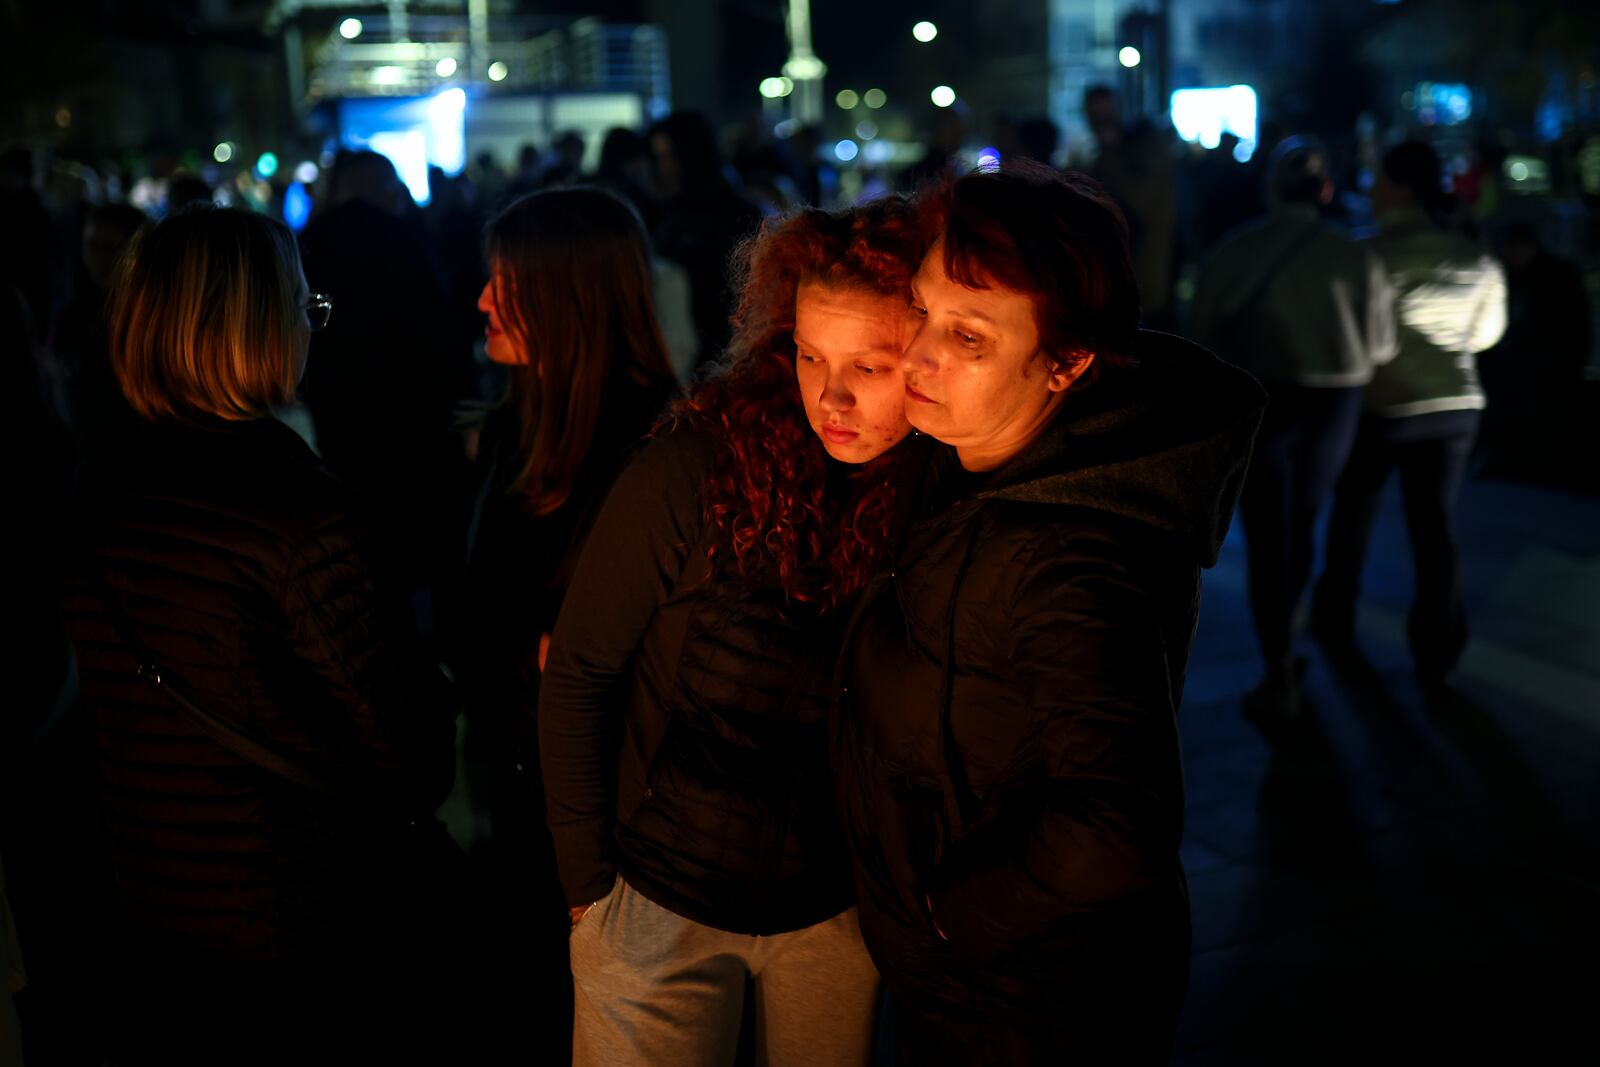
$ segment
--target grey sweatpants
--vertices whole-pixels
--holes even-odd
[[[697,924],[649,901],[619,878],[610,894],[591,908],[572,931],[570,951],[575,997],[573,1067],[727,1067],[734,1061],[747,976],[753,976],[757,1058],[762,1067],[863,1067],[868,1062],[879,976],[863,944],[855,908],[806,929],[769,936],[740,935]]]

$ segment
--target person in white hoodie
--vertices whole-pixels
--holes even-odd
[[[1252,373],[1270,394],[1239,509],[1248,545],[1248,585],[1252,617],[1265,666],[1264,679],[1245,697],[1246,714],[1266,724],[1298,717],[1300,700],[1291,648],[1293,614],[1312,573],[1315,523],[1351,451],[1360,418],[1362,390],[1379,366],[1395,355],[1394,291],[1382,262],[1365,246],[1324,222],[1319,211],[1334,195],[1327,150],[1310,137],[1292,137],[1275,147],[1267,170],[1271,213],[1230,233],[1203,266],[1190,314],[1190,333],[1225,359]]]
[[[1383,261],[1396,288],[1400,349],[1394,361],[1378,369],[1364,391],[1362,422],[1353,452],[1336,489],[1324,571],[1314,590],[1311,623],[1317,636],[1334,645],[1353,643],[1355,608],[1372,528],[1378,512],[1381,492],[1392,471],[1399,469],[1416,583],[1407,632],[1416,672],[1425,679],[1439,679],[1455,667],[1468,638],[1454,519],[1457,498],[1485,404],[1475,355],[1498,342],[1508,320],[1503,269],[1488,251],[1448,223],[1450,197],[1443,191],[1440,158],[1426,142],[1406,141],[1391,148],[1383,158],[1372,194],[1379,227],[1369,246]]]

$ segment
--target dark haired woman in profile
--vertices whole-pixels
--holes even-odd
[[[505,397],[488,414],[478,436],[479,489],[470,522],[466,577],[452,640],[452,661],[467,700],[471,751],[487,761],[494,848],[487,856],[497,928],[484,933],[511,956],[509,978],[497,973],[488,991],[519,1001],[485,1012],[501,1024],[520,1019],[521,1041],[534,1040],[548,1053],[551,1033],[564,1035],[571,1014],[566,949],[567,918],[544,820],[534,736],[518,737],[519,708],[533,721],[544,646],[553,630],[583,539],[612,483],[670,400],[675,384],[654,312],[648,241],[630,206],[599,188],[572,187],[525,195],[502,210],[486,227],[490,279],[478,302],[487,322],[487,355],[508,370]]]
[[[833,812],[826,734],[827,690],[844,617],[887,543],[897,445],[907,434],[898,362],[908,323],[906,286],[923,247],[907,203],[887,200],[837,215],[811,210],[771,225],[744,249],[745,278],[727,363],[676,408],[674,418],[619,480],[586,545],[556,631],[542,688],[539,729],[552,832],[573,923],[571,954],[575,985],[574,1064],[732,1064],[749,980],[758,1062],[776,1065],[865,1065],[878,980],[851,908],[849,868]]]
[[[855,860],[862,931],[896,1002],[900,1061],[909,1065],[1164,1064],[1186,985],[1190,926],[1179,851],[1184,797],[1176,719],[1203,568],[1214,562],[1233,509],[1265,398],[1250,378],[1180,339],[1138,330],[1138,296],[1122,218],[1096,182],[1038,166],[963,177],[921,198],[934,242],[912,283],[917,329],[902,362],[910,423],[941,443],[890,569],[866,592],[844,655],[835,762]]]

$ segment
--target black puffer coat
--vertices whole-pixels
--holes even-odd
[[[1178,851],[1183,821],[1182,772],[1176,718],[1199,601],[1201,568],[1214,562],[1237,496],[1265,398],[1251,378],[1179,339],[1144,333],[1139,370],[1111,372],[1069,394],[1054,424],[1015,460],[980,479],[962,475],[948,449],[933,464],[921,517],[911,521],[894,569],[864,597],[844,659],[845,685],[835,736],[843,809],[855,853],[862,932],[902,1011],[898,1037],[905,1062],[919,1064],[1164,1063],[1187,979],[1188,911]]]
[[[134,659],[87,579],[97,565],[139,637],[196,702],[248,729],[265,742],[372,798],[372,808],[402,817],[431,811],[449,789],[453,773],[453,710],[443,676],[418,652],[408,603],[382,595],[372,534],[357,516],[357,499],[283,423],[264,421],[204,428],[146,427],[106,464],[87,473],[77,526],[83,543],[62,591],[64,614],[77,650],[84,697],[95,724],[119,901],[134,930],[180,954],[239,959],[298,958],[346,945],[401,887],[378,883],[374,861],[396,824],[278,779],[228,751],[156,687],[136,676]]]
[[[538,724],[550,819],[560,873],[570,905],[589,904],[605,895],[619,872],[634,889],[671,911],[705,925],[742,933],[770,934],[799,929],[832,917],[851,905],[849,863],[835,819],[827,743],[828,689],[843,620],[785,600],[777,583],[709,564],[706,552],[720,535],[705,523],[705,488],[723,446],[709,434],[680,430],[656,438],[620,478],[591,533],[563,605],[542,684]]]

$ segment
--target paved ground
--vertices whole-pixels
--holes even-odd
[[[1191,989],[1174,1058],[1176,1064],[1314,1063],[1483,1054],[1527,1064],[1600,1063],[1592,1026],[1600,934],[1600,774],[1600,500],[1527,487],[1478,481],[1464,492],[1462,531],[1474,639],[1450,687],[1426,692],[1412,676],[1403,638],[1411,575],[1397,493],[1388,498],[1367,577],[1367,595],[1359,625],[1363,658],[1330,656],[1307,639],[1309,720],[1301,731],[1270,744],[1239,717],[1238,697],[1257,675],[1243,593],[1243,550],[1237,531],[1209,582],[1182,719],[1189,785],[1188,861],[1196,926]]]

